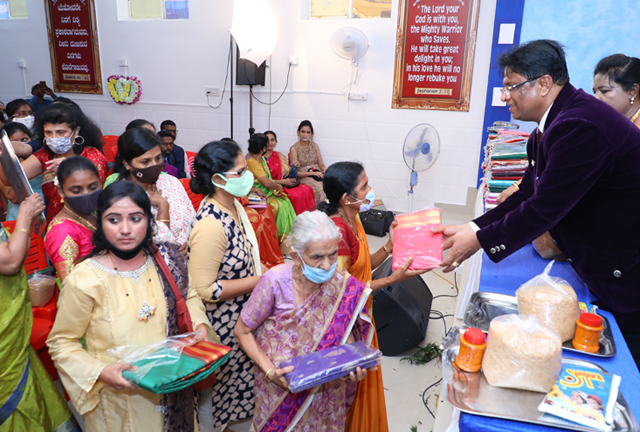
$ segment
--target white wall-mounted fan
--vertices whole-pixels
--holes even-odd
[[[364,56],[369,47],[367,38],[363,32],[355,28],[349,27],[344,27],[335,31],[332,35],[330,41],[331,47],[335,54],[344,59],[351,60],[352,71],[350,81],[343,89],[343,94],[348,86],[349,90],[345,94],[350,100],[351,96],[351,85],[357,85],[359,73],[358,64],[358,60]]]
[[[330,42],[331,47],[336,54],[337,55],[345,59],[351,60],[353,64],[357,64],[358,59],[364,56],[367,51],[369,46],[367,38],[363,32],[357,29],[350,27],[344,27],[337,30],[332,34]]]
[[[403,147],[403,155],[405,163],[411,171],[409,195],[409,212],[412,212],[413,206],[413,190],[417,183],[417,174],[427,170],[435,163],[438,157],[440,149],[440,139],[437,130],[431,124],[423,123],[412,128],[405,139]]]

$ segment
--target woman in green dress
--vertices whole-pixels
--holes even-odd
[[[30,233],[29,228],[33,219],[45,210],[44,200],[36,192],[21,203],[13,233],[9,239],[4,227],[0,226],[0,336],[0,431],[61,432],[73,431],[82,432],[60,393],[53,383],[30,344],[30,337],[33,319],[29,290],[23,265],[29,248]]]
[[[247,166],[249,170],[254,176],[254,186],[263,191],[267,197],[268,203],[271,207],[275,216],[278,235],[281,241],[291,230],[292,225],[296,215],[294,208],[289,198],[283,191],[282,186],[273,181],[270,171],[263,156],[267,151],[269,140],[267,136],[263,134],[254,134],[249,140],[248,152],[246,156]]]

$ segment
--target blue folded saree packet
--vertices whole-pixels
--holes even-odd
[[[281,362],[278,368],[284,368],[288,366],[294,366],[294,370],[284,375],[289,385],[289,390],[294,394],[348,375],[351,372],[355,372],[357,367],[364,369],[374,367],[379,363],[380,351],[370,349],[360,342],[356,342],[348,344],[328,348]]]

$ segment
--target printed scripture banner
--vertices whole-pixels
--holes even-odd
[[[103,94],[102,87],[94,0],[45,0],[50,52],[53,78],[54,92],[64,92]]]
[[[399,9],[395,59],[395,70],[393,91],[392,108],[427,109],[469,111],[471,82],[479,14],[479,0],[399,0]]]

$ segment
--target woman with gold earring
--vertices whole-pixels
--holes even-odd
[[[65,205],[58,191],[56,183],[56,174],[58,166],[64,159],[79,155],[89,159],[96,165],[102,183],[104,183],[108,167],[108,161],[101,151],[102,145],[96,126],[92,125],[79,108],[61,104],[53,104],[42,109],[36,120],[36,136],[44,140],[45,146],[34,153],[21,163],[24,171],[28,179],[32,179],[41,174],[43,175],[42,186],[42,191],[48,204],[46,216],[49,223]],[[5,184],[10,184],[4,173],[0,168],[0,179]]]
[[[92,237],[96,227],[96,220],[95,211],[97,207],[98,197],[102,190],[102,186],[97,168],[90,160],[80,156],[76,156],[64,160],[59,166],[57,175],[59,192],[65,200],[64,207],[49,224],[47,234],[45,238],[45,249],[62,282],[72,270],[77,261],[88,255],[93,250]]]
[[[614,54],[599,61],[594,71],[594,77],[593,90],[595,97],[610,105],[628,118],[640,128],[640,101],[639,97],[640,89],[640,59],[622,54]]]

